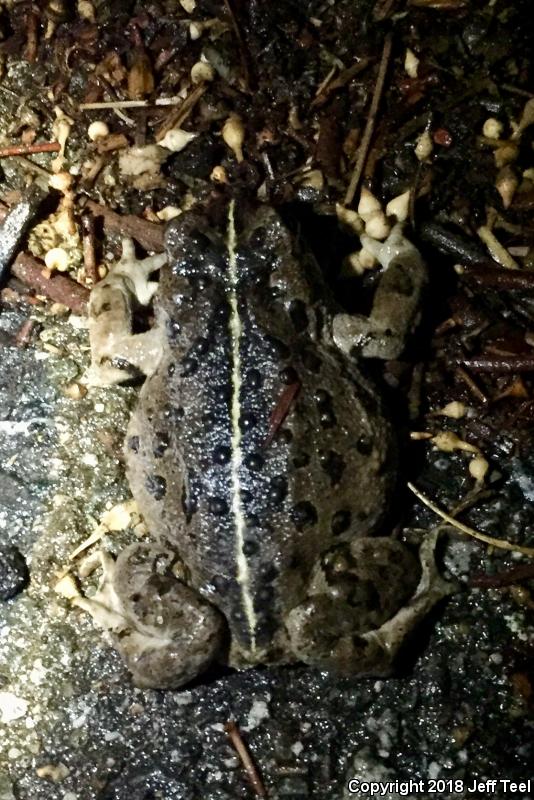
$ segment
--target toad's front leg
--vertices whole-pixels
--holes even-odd
[[[135,305],[147,306],[156,291],[157,283],[149,280],[150,274],[163,266],[167,259],[165,253],[140,260],[136,258],[132,239],[124,239],[122,257],[112,268],[106,278],[97,284],[91,292],[88,311],[91,354],[91,366],[86,376],[87,382],[92,385],[105,386],[126,381],[140,373],[147,376],[151,375],[157,366],[161,353],[161,338],[156,327],[144,333],[133,333],[133,316]]]
[[[365,235],[361,237],[362,245],[376,257],[384,269],[374,296],[373,306],[369,317],[358,315],[340,314],[334,319],[333,332],[335,343],[348,354],[354,349],[364,357],[388,359],[398,358],[404,347],[406,337],[417,321],[421,294],[427,279],[427,271],[421,255],[415,246],[404,237],[400,222],[392,230],[385,242],[379,242]]]

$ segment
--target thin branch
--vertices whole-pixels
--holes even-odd
[[[50,277],[46,276],[44,263],[38,261],[27,253],[20,253],[15,260],[11,268],[11,273],[22,282],[34,289],[35,292],[63,305],[78,314],[82,314],[86,312],[89,294],[88,290],[66,276],[61,274],[54,274]]]
[[[113,110],[127,108],[147,108],[153,106],[161,107],[162,106],[173,106],[183,104],[183,98],[178,96],[165,98],[158,98],[154,100],[117,100],[82,103],[78,106],[80,111],[93,110]]]
[[[518,552],[528,556],[534,557],[534,547],[526,547],[512,543],[508,541],[495,538],[480,532],[460,522],[446,512],[441,509],[426,496],[420,492],[411,482],[407,482],[407,486],[421,502],[442,519],[454,528],[471,537],[497,548],[514,552]]]
[[[517,373],[534,372],[534,355],[507,355],[505,356],[482,356],[470,359],[454,359],[452,363],[469,369],[474,372],[485,373],[513,374]]]
[[[0,148],[0,158],[14,156],[21,156],[44,153],[60,152],[61,148],[60,144],[57,142],[46,142],[44,143],[38,143],[23,145],[10,145]]]
[[[378,73],[373,95],[370,109],[361,143],[358,152],[358,157],[344,201],[344,206],[350,206],[353,202],[356,191],[359,185],[365,164],[376,121],[378,110],[384,87],[388,67],[391,55],[393,38],[390,32],[385,39]]]
[[[268,797],[267,792],[257,769],[243,740],[235,721],[231,720],[225,725],[225,729],[233,746],[242,762],[244,768],[257,797],[264,798]]]

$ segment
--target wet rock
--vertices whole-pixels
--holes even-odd
[[[0,600],[4,601],[10,599],[23,590],[28,581],[29,575],[27,566],[24,558],[18,549],[11,545],[2,545],[0,548]]]

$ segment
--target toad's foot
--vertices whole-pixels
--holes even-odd
[[[406,337],[416,322],[421,292],[426,281],[426,269],[419,251],[404,237],[401,224],[397,224],[392,230],[385,242],[381,243],[365,235],[361,237],[362,245],[375,255],[385,270],[376,289],[372,310],[369,317],[345,314],[337,315],[332,326],[335,343],[344,351],[349,353],[354,349],[365,357],[388,359],[397,358],[403,350]]]
[[[159,361],[161,348],[159,332],[155,329],[137,335],[132,332],[133,309],[136,303],[143,306],[148,305],[154,294],[158,284],[149,280],[150,274],[163,266],[167,259],[165,253],[140,260],[136,258],[132,239],[124,239],[121,259],[114,265],[107,276],[92,289],[89,304],[89,330],[91,349],[91,366],[86,376],[87,382],[92,385],[109,385],[127,380],[139,373],[149,375],[153,373]]]
[[[435,564],[434,551],[437,534],[426,537],[420,549],[421,575],[416,591],[404,605],[394,586],[406,570],[413,574],[412,557],[401,544],[388,538],[360,539],[351,544],[351,552],[356,564],[362,555],[371,569],[366,580],[353,571],[338,575],[340,589],[337,593],[325,591],[315,594],[291,611],[286,622],[294,653],[301,660],[309,665],[347,675],[364,675],[383,676],[390,674],[396,655],[409,634],[435,604],[453,591],[453,586],[440,577]],[[397,611],[390,614],[393,597],[398,597]],[[367,596],[369,611],[364,610],[362,601]],[[374,550],[377,556],[369,561],[369,554]]]
[[[145,688],[176,688],[186,684],[205,671],[221,649],[225,625],[221,614],[193,590],[175,577],[170,568],[172,556],[168,552],[150,545],[133,544],[120,553],[116,562],[107,553],[101,553],[103,576],[98,592],[91,598],[79,598],[74,602],[92,615],[95,624],[109,632],[114,644],[132,675],[136,685]]]

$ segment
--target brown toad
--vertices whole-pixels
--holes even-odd
[[[406,634],[450,588],[435,572],[430,539],[424,546],[420,564],[402,544],[388,537],[371,537],[386,509],[396,470],[394,437],[374,387],[362,376],[349,352],[353,343],[377,346],[389,336],[389,350],[398,330],[360,325],[349,342],[343,332],[351,323],[336,313],[315,261],[304,254],[272,208],[230,202],[224,215],[198,210],[187,211],[169,226],[165,240],[169,265],[163,268],[155,302],[156,324],[148,333],[131,335],[132,286],[148,300],[146,277],[161,264],[162,256],[134,263],[133,274],[125,260],[93,291],[90,312],[94,380],[102,382],[129,377],[132,366],[148,374],[129,427],[125,446],[129,482],[155,543],[128,548],[115,563],[105,561],[112,578],[104,592],[118,613],[110,627],[120,651],[139,686],[181,686],[218,659],[236,667],[297,661],[346,674],[385,674]],[[406,310],[401,324],[408,327],[425,274],[419,253],[396,229],[383,247],[389,267],[387,306]],[[98,617],[96,602],[85,604]]]

